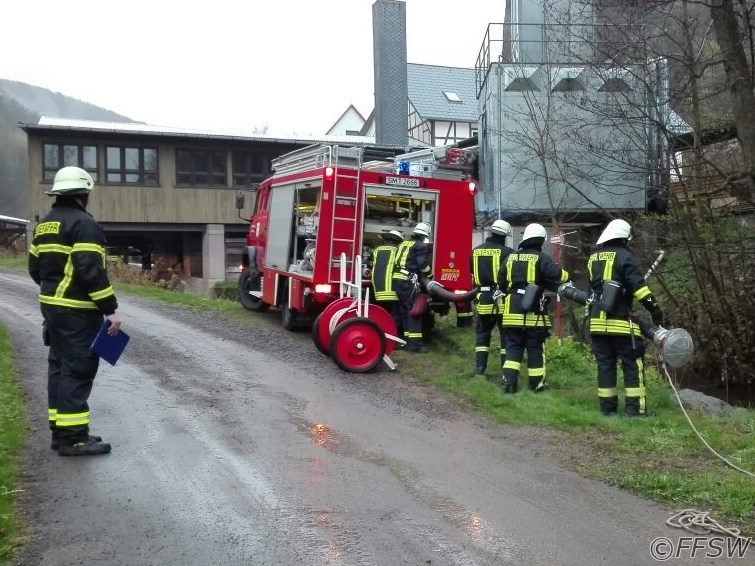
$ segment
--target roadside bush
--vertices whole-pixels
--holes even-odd
[[[165,267],[164,262],[158,259],[151,270],[144,270],[138,267],[129,265],[119,259],[111,262],[108,271],[109,276],[113,282],[132,285],[153,286],[172,291],[181,292],[185,292],[187,288],[187,284],[176,273],[172,267]]]
[[[697,356],[690,370],[681,375],[683,381],[693,381],[717,390],[726,389],[735,401],[746,404],[755,402],[755,280],[755,230],[745,219],[718,212],[701,201],[693,207],[674,204],[669,215],[664,217],[645,217],[637,223],[637,237],[633,244],[644,266],[652,265],[659,248],[666,251],[665,259],[649,283],[659,298],[670,325],[686,328],[694,338]]]

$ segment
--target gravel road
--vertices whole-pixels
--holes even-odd
[[[400,373],[348,374],[317,352],[308,335],[282,331],[274,312],[231,323],[211,315],[121,295],[121,318],[133,341],[116,368],[103,363],[90,400],[93,432],[113,443],[112,455],[92,458],[62,458],[49,449],[45,400],[46,350],[41,343],[36,288],[24,274],[0,269],[0,319],[10,330],[28,403],[31,433],[20,480],[22,515],[29,522],[30,540],[18,554],[18,565],[378,565],[592,565],[633,566],[655,564],[648,547],[655,537],[677,538],[681,533],[664,525],[673,511],[582,477],[562,467],[546,432],[497,425],[468,412],[449,397]],[[711,562],[672,560],[668,564]]]

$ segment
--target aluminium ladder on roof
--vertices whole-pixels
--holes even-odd
[[[360,254],[361,250],[357,244],[361,236],[360,231],[363,200],[359,198],[362,166],[362,153],[360,149],[356,158],[357,162],[345,167],[334,166],[333,202],[331,209],[331,225],[332,231],[329,246],[329,282],[337,282],[341,280],[340,267],[342,253],[346,254],[346,263],[354,270],[355,260]],[[334,146],[334,154],[336,163],[340,162],[340,151],[344,149],[354,149]],[[347,277],[354,278],[353,272]],[[348,154],[348,159],[354,159]],[[349,251],[344,253],[344,248]]]
[[[272,160],[271,165],[276,176],[326,167],[336,167],[360,168],[362,163],[362,148],[323,144],[316,144],[295,150]]]

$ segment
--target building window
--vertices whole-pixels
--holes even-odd
[[[109,146],[106,149],[106,182],[110,184],[119,184],[124,185],[128,184],[149,185],[157,186],[159,182],[158,169],[158,152],[156,148],[121,147]]]
[[[461,98],[460,97],[456,92],[450,91],[442,91],[447,100],[451,102],[462,102]]]
[[[268,155],[264,153],[235,151],[232,156],[233,158],[233,180],[234,186],[252,186],[264,180],[269,174],[269,162]]]
[[[226,151],[176,149],[176,184],[180,186],[197,186],[208,187],[212,186],[223,187],[227,186],[227,172]]]
[[[95,182],[98,180],[97,175],[97,147],[92,145],[50,144],[43,144],[43,181],[53,181],[55,173],[61,168],[65,166],[74,166],[79,167],[89,172]]]

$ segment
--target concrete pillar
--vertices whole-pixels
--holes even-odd
[[[225,234],[224,225],[220,224],[208,224],[205,228],[202,250],[203,258],[203,279],[205,283],[205,287],[208,291],[213,288],[216,283],[225,282]]]

